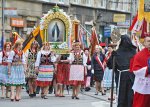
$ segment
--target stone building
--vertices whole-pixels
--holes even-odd
[[[53,6],[57,4],[57,5],[70,15],[77,18],[84,27],[90,32],[93,23],[95,21],[98,34],[105,36],[105,28],[114,26],[119,28],[121,32],[125,32],[125,34],[128,30],[129,25],[130,26],[132,18],[135,14],[136,10],[135,9],[137,8],[135,4],[137,0],[4,0],[5,2],[4,7],[5,5],[5,38],[9,38],[11,30],[12,31],[16,31],[24,38],[26,37],[25,34],[29,34],[32,30],[35,25],[36,27],[39,23],[40,17],[49,10],[52,9]],[[1,23],[1,16],[0,18],[0,25]],[[1,25],[0,28],[1,30]]]

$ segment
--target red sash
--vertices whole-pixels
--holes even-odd
[[[100,66],[100,68],[101,66],[104,72],[104,66],[99,57],[97,56],[95,56],[96,61],[97,61]]]
[[[104,66],[104,70],[107,66],[107,64],[106,64],[111,55],[111,52],[109,52],[107,56],[107,58],[106,56],[103,62]]]

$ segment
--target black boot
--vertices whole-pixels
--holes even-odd
[[[33,95],[33,97],[36,97],[36,92],[34,92]]]

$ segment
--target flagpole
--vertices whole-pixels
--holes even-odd
[[[92,34],[87,30],[85,29],[87,28],[82,27],[84,26],[80,24],[81,27],[90,35]]]
[[[5,32],[3,31],[5,31],[4,28],[4,0],[2,0],[2,35],[1,39],[5,38],[4,37]],[[2,44],[1,42],[2,45],[4,41],[2,40],[1,40]],[[2,46],[2,48],[3,48],[3,47]]]

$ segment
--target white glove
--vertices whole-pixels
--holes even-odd
[[[92,68],[91,73],[94,74],[94,69],[93,70]]]

